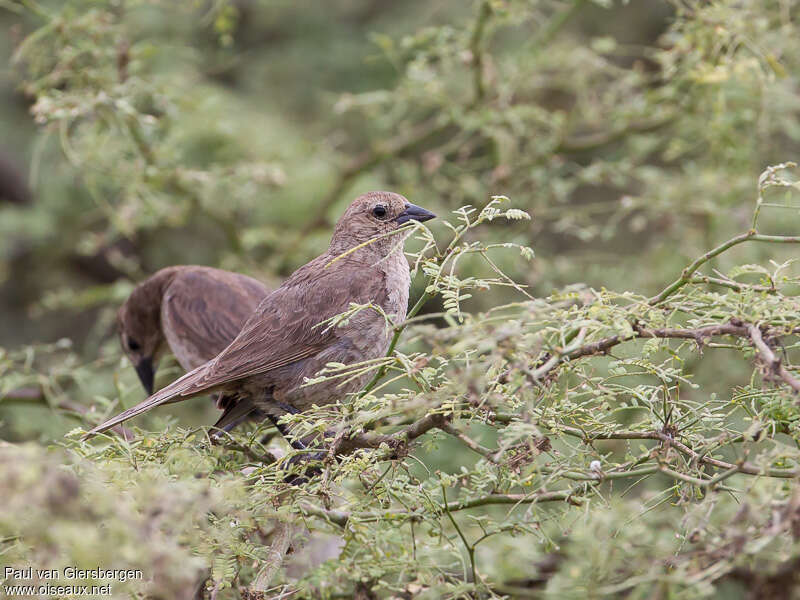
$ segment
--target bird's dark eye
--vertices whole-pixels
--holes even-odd
[[[373,208],[372,212],[373,216],[379,219],[383,219],[387,214],[387,210],[385,206],[381,205],[378,205]]]
[[[128,348],[132,351],[136,351],[140,350],[141,347],[139,343],[135,340],[129,337],[128,342]]]

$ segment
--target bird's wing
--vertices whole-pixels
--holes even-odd
[[[335,341],[336,330],[319,323],[347,310],[351,302],[362,303],[373,301],[382,304],[385,294],[385,284],[377,269],[361,265],[354,268],[324,268],[329,261],[328,257],[323,255],[299,269],[279,288],[266,297],[245,324],[236,338],[217,357],[178,379],[138,405],[121,413],[90,431],[87,437],[103,431],[159,405],[178,401],[214,390],[234,381],[272,370],[315,355]]]
[[[185,269],[174,277],[163,296],[161,314],[163,331],[170,347],[183,367],[189,370],[198,366],[218,355],[237,335],[246,321],[269,291],[267,287],[254,279],[240,274],[203,267],[192,267]]]
[[[367,267],[355,268],[324,268],[329,259],[321,257],[298,270],[279,288],[265,299],[243,327],[236,339],[212,361],[198,386],[211,387],[276,369],[315,355],[332,344],[337,331],[322,322],[346,311],[351,303],[382,302],[385,284],[377,269]]]

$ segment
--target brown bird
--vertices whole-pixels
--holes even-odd
[[[305,380],[315,375],[329,362],[350,364],[380,357],[388,348],[392,328],[380,312],[372,308],[363,309],[338,326],[325,326],[322,322],[348,310],[351,304],[374,304],[398,323],[406,317],[410,280],[409,266],[403,252],[403,242],[412,228],[400,228],[411,220],[426,221],[435,217],[433,213],[409,203],[403,196],[389,192],[370,192],[354,200],[336,225],[328,250],[293,273],[282,285],[263,300],[233,341],[213,359],[193,370],[136,406],[108,420],[90,431],[87,438],[157,406],[216,391],[236,399],[220,421],[237,421],[256,410],[262,411],[275,423],[281,415],[305,410],[313,404],[322,405],[361,388],[371,375],[367,373],[344,383],[336,379],[305,386]]]
[[[137,286],[117,313],[117,324],[122,348],[133,364],[141,382],[148,394],[152,394],[158,360],[168,346],[182,367],[189,371],[203,364],[217,355],[236,337],[247,319],[270,290],[260,282],[248,276],[203,266],[174,266],[160,270]],[[217,407],[224,411],[232,403],[230,398],[221,395],[216,398]]]

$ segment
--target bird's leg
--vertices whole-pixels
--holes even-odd
[[[276,407],[283,411],[283,414],[275,414],[270,411],[267,415],[269,419],[284,438],[295,450],[306,450],[307,446],[303,441],[298,439],[291,435],[291,433],[287,425],[280,422],[280,418],[285,414],[296,414],[300,411],[290,405],[283,403],[273,403]]]
[[[300,451],[305,451],[311,449],[311,444],[292,435],[286,424],[280,422],[280,418],[284,415],[277,415],[270,412],[267,416],[281,434],[294,449]],[[322,470],[318,465],[312,465],[305,468],[302,475],[291,474],[285,478],[285,482],[297,485],[307,482],[309,478],[320,474]],[[290,459],[287,463],[290,465],[307,462],[320,462],[326,458],[328,452],[324,450],[312,453],[304,453]],[[277,403],[273,401],[273,405],[282,410],[284,414],[296,414],[300,412],[293,406],[283,403]]]
[[[212,442],[216,443],[220,441],[221,437],[228,433],[240,424],[245,421],[253,418],[253,415],[258,413],[257,409],[249,400],[221,394],[216,399],[217,407],[223,409],[223,413],[213,427],[213,431],[210,436]]]

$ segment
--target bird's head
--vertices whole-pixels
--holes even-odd
[[[117,326],[121,345],[124,352],[132,363],[143,386],[150,396],[153,392],[155,372],[157,367],[158,354],[164,341],[160,325],[160,303],[155,299],[148,298],[138,287],[119,310],[117,317]]]
[[[435,214],[411,203],[403,196],[392,192],[376,191],[361,195],[352,202],[337,223],[331,242],[331,251],[341,253],[374,239],[374,243],[365,246],[365,250],[384,254],[403,241],[398,236],[390,234],[412,220],[422,222],[435,218]]]

